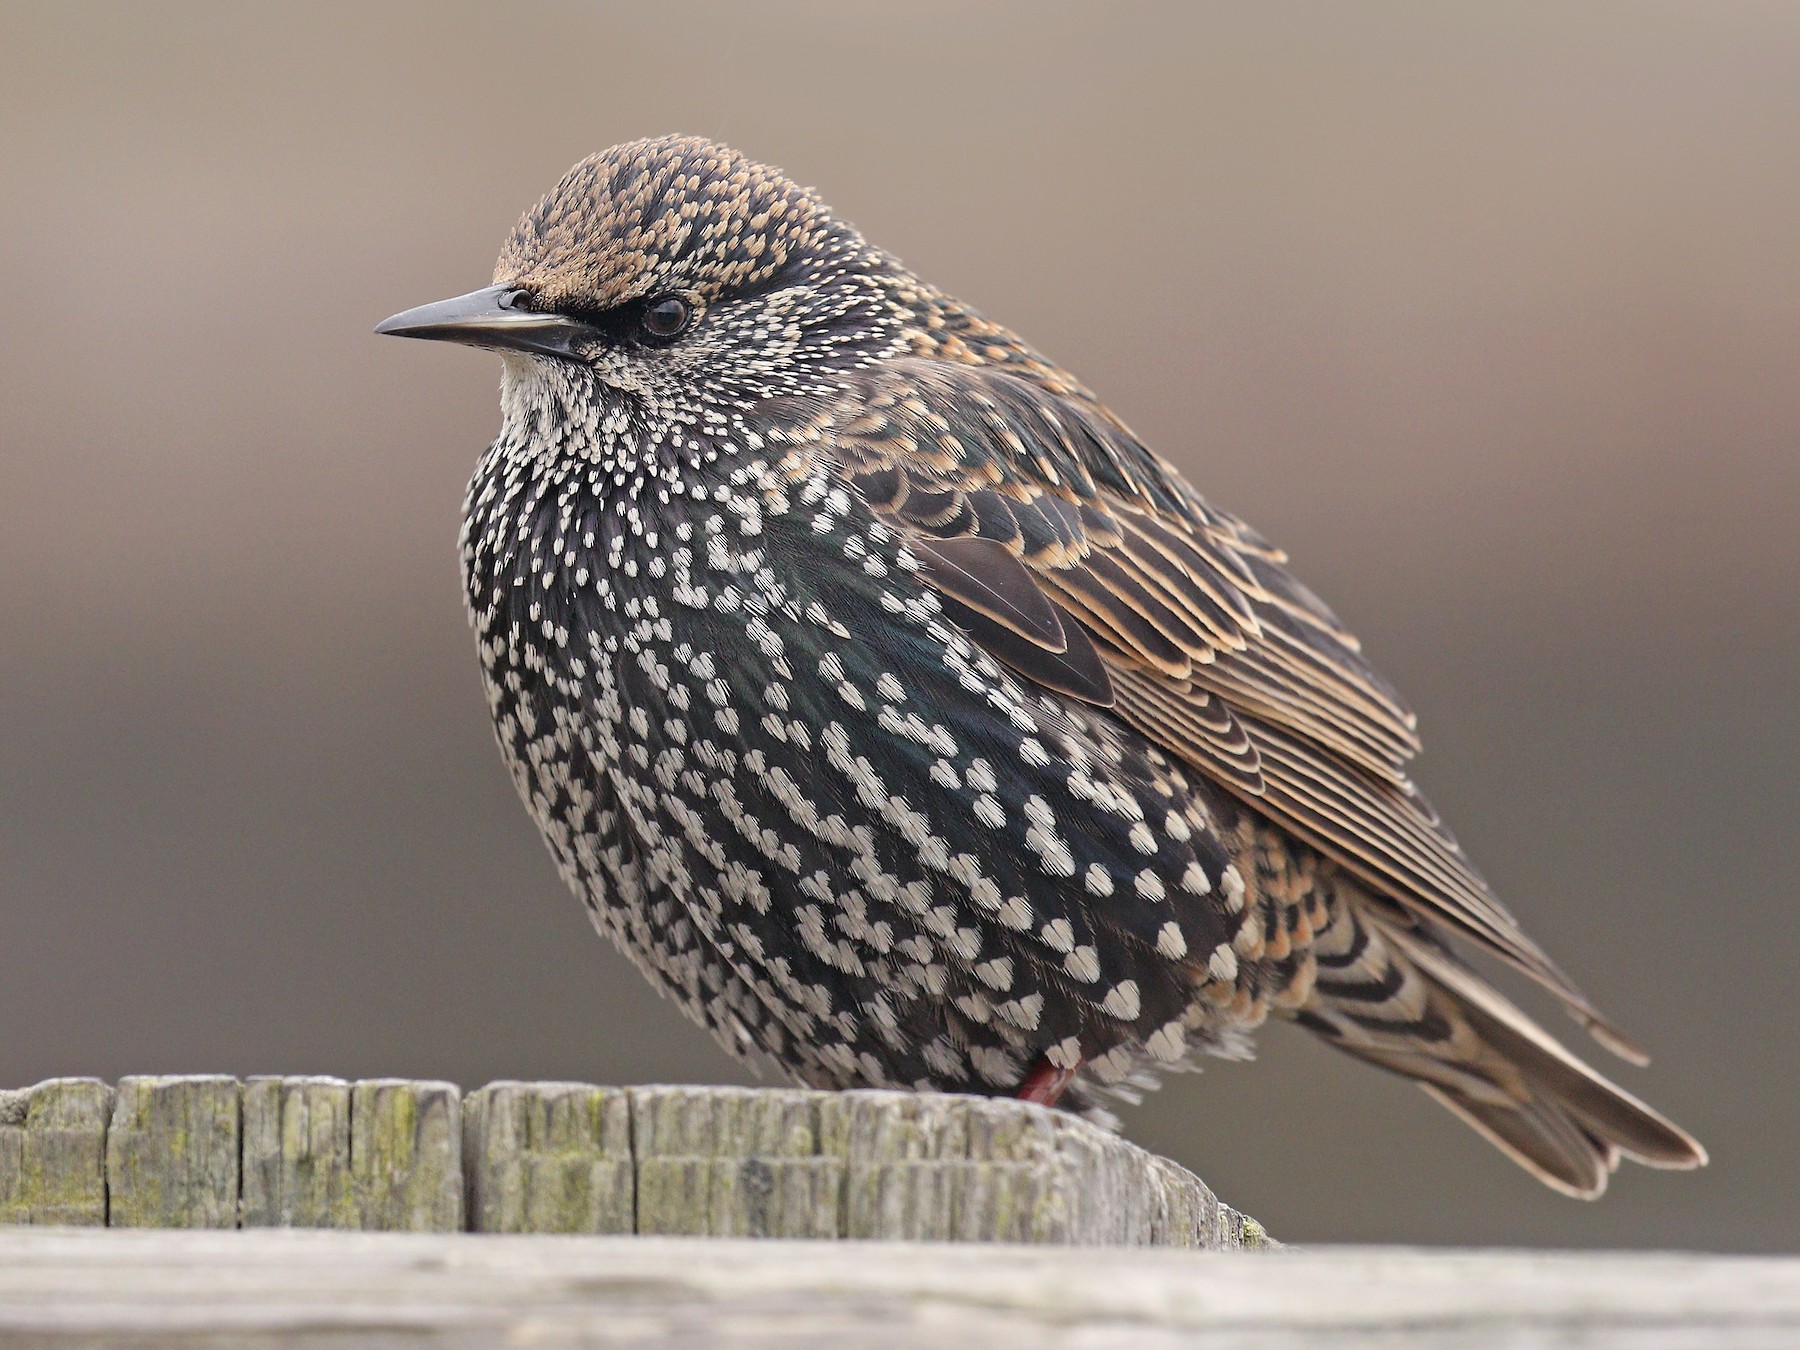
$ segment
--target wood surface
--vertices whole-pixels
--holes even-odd
[[[1260,1227],[1218,1200],[1196,1176],[1078,1118],[1026,1103],[934,1094],[691,1087],[609,1088],[577,1083],[492,1083],[465,1098],[452,1083],[305,1077],[139,1076],[111,1088],[94,1080],[63,1079],[0,1095],[0,1223],[183,1228],[319,1228],[384,1231],[932,1240],[1225,1249],[1270,1244]]]
[[[1260,1253],[925,1243],[298,1232],[112,1231],[19,1228],[0,1230],[0,1342],[10,1347],[260,1347],[271,1350],[494,1346],[821,1347],[1031,1347],[1035,1350],[1202,1346],[1210,1350],[1472,1350],[1476,1347],[1583,1347],[1587,1350],[1789,1350],[1800,1343],[1800,1260],[1659,1255],[1324,1249]]]

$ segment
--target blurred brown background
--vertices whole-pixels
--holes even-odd
[[[1286,1238],[1791,1248],[1796,1242],[1800,651],[1800,6],[1630,3],[1140,5],[1012,3],[250,7],[6,5],[0,23],[0,1085],[58,1074],[201,1070],[740,1082],[742,1074],[601,944],[557,879],[495,756],[460,605],[454,546],[462,484],[497,422],[493,357],[372,337],[387,313],[484,284],[506,228],[576,158],[616,141],[674,129],[712,135],[791,170],[874,238],[1072,366],[1214,497],[1283,542],[1420,710],[1430,746],[1418,776],[1531,929],[1658,1060],[1617,1075],[1701,1135],[1716,1161],[1697,1176],[1627,1172],[1591,1207],[1544,1192],[1418,1093],[1274,1026],[1258,1063],[1176,1080],[1127,1122]]]

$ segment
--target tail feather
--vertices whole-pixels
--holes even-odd
[[[1600,1195],[1622,1155],[1657,1168],[1691,1168],[1705,1164],[1706,1152],[1693,1137],[1579,1060],[1410,917],[1342,895],[1314,948],[1319,970],[1311,995],[1295,1018],[1345,1052],[1418,1081],[1422,1088],[1547,1184],[1583,1199]]]
[[[1463,1120],[1515,1162],[1552,1188],[1577,1198],[1592,1199],[1602,1195],[1619,1160],[1619,1151],[1581,1130],[1569,1116],[1552,1105],[1540,1102],[1498,1107],[1455,1094],[1423,1082],[1421,1089]]]

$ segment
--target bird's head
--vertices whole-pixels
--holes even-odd
[[[491,287],[390,317],[376,331],[495,348],[508,356],[508,383],[581,383],[602,399],[741,405],[769,395],[803,393],[809,378],[898,350],[910,303],[906,274],[891,257],[869,246],[806,188],[728,148],[696,138],[671,136],[623,144],[579,162],[513,229],[501,252]]]

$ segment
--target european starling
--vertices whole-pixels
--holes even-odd
[[[1579,1061],[1462,960],[1452,941],[1497,954],[1552,991],[1608,1048],[1642,1061],[1507,912],[1406,775],[1416,720],[1329,610],[1255,530],[1204,499],[1075,379],[1008,331],[920,279],[779,172],[705,140],[670,137],[629,143],[582,161],[514,227],[487,289],[390,317],[376,331],[490,347],[501,352],[503,426],[469,485],[461,546],[467,600],[501,752],[566,881],[645,977],[738,1056],[771,1060],[802,1083],[1015,1095],[1095,1114],[1202,1053],[1237,1055],[1269,1014],[1295,1021],[1346,1053],[1409,1077],[1552,1187],[1597,1196],[1621,1156],[1677,1169],[1706,1160],[1696,1140]]]

